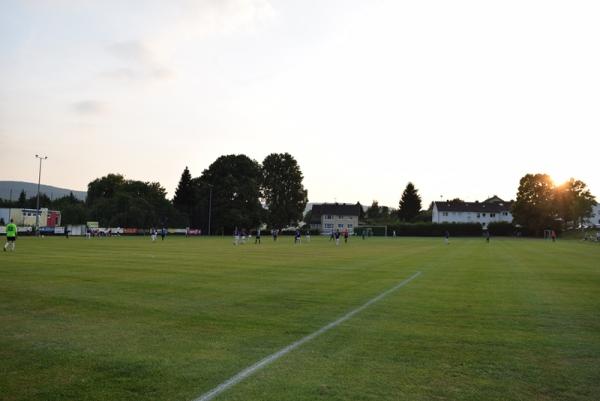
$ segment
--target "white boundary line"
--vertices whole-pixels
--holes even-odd
[[[251,375],[264,367],[280,358],[286,354],[318,336],[339,325],[373,304],[379,301],[391,293],[397,290],[419,276],[422,272],[418,271],[413,275],[368,301],[364,304],[325,326],[293,343],[246,368],[211,390],[196,398],[192,401],[209,401],[224,391],[240,382]]]

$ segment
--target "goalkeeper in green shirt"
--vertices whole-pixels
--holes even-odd
[[[4,247],[4,251],[5,251],[10,248],[11,252],[15,250],[15,245],[17,234],[17,226],[14,224],[12,218],[10,222],[6,227],[6,239],[7,239]]]

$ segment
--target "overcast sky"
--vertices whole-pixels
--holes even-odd
[[[600,194],[600,1],[472,1],[232,0],[166,1],[0,0],[0,180],[37,181],[36,153],[48,155],[42,177],[45,184],[81,190],[94,178],[117,171],[129,178],[159,182],[172,194],[186,164],[196,177],[221,154],[243,153],[259,161],[271,152],[290,152],[300,162],[311,201],[379,202],[394,207],[408,181],[414,182],[426,203],[441,197],[481,200],[493,194],[514,199],[520,177],[526,173],[547,172],[560,181],[571,176],[584,180],[596,196]]]

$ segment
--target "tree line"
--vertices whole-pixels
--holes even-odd
[[[89,182],[86,201],[80,201],[72,195],[51,201],[45,194],[40,194],[40,207],[61,210],[62,224],[82,224],[88,221],[97,221],[103,227],[190,227],[202,229],[207,234],[210,222],[212,234],[230,232],[234,227],[254,229],[263,223],[279,228],[295,225],[302,219],[304,209],[308,200],[300,167],[294,157],[288,153],[274,153],[269,155],[260,163],[244,155],[225,155],[218,158],[197,177],[193,178],[188,168],[184,169],[173,199],[167,199],[167,191],[157,182],[148,182],[126,179],[122,174],[110,174]],[[37,197],[26,198],[24,190],[15,202],[0,200],[0,207],[36,208]]]
[[[261,164],[245,155],[226,155],[220,157],[201,173],[199,177],[193,178],[187,166],[183,172],[173,199],[173,204],[176,209],[188,217],[190,226],[202,229],[204,232],[223,233],[230,231],[235,227],[253,229],[266,222],[270,227],[282,228],[296,224],[302,220],[304,209],[308,200],[308,194],[303,185],[303,175],[297,161],[288,153],[274,153],[267,156]]]
[[[108,174],[89,183],[86,201],[80,201],[72,194],[54,200],[40,193],[40,207],[61,211],[63,225],[98,221],[102,226],[139,227],[163,226],[200,228],[204,232],[219,233],[229,232],[235,227],[253,229],[264,223],[271,227],[282,228],[296,225],[302,220],[310,222],[310,212],[302,216],[308,200],[300,166],[290,153],[272,153],[260,163],[244,155],[225,155],[218,158],[195,179],[188,168],[184,169],[172,200],[167,199],[166,190],[157,182],[146,182],[127,179],[121,174]],[[547,174],[527,174],[520,179],[516,201],[512,204],[513,223],[531,234],[539,235],[546,229],[561,230],[580,226],[590,214],[596,201],[584,182],[573,178],[557,186]],[[426,210],[422,210],[422,201],[415,184],[408,182],[396,208],[380,206],[375,199],[366,210],[361,206],[359,219],[361,223],[388,225],[407,223],[431,222],[432,205]],[[37,196],[28,197],[22,190],[17,201],[0,200],[0,207],[36,208]],[[457,198],[450,202],[463,202]]]
[[[548,174],[527,174],[520,179],[517,195],[512,211],[514,223],[528,229],[533,235],[539,235],[546,229],[560,230],[580,227],[586,218],[590,217],[593,207],[596,203],[595,197],[591,193],[587,186],[583,181],[573,178],[562,184],[556,185]]]

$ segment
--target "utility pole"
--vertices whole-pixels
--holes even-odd
[[[37,193],[36,214],[36,221],[35,228],[38,234],[39,234],[39,227],[40,205],[40,189],[41,179],[42,161],[47,159],[47,156],[40,156],[36,154],[35,157],[40,160],[39,161],[39,167],[38,182]]]
[[[8,221],[5,222],[6,225],[10,223],[11,219],[12,211],[12,195],[13,191],[11,187],[10,191],[9,200],[9,206]]]
[[[211,225],[212,205],[212,195],[213,185],[211,184],[209,184],[209,205],[208,224],[208,234],[210,237],[211,233]]]

